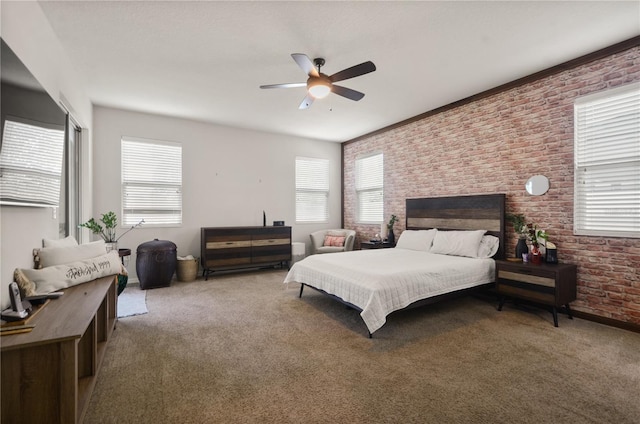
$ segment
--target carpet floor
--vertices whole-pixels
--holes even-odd
[[[500,313],[489,298],[468,297],[392,314],[371,340],[357,312],[311,289],[298,299],[298,284],[284,286],[284,270],[229,273],[187,283],[173,282],[170,287],[146,291],[148,313],[120,320],[108,347],[84,423],[537,423],[566,422],[593,423],[637,423],[640,416],[640,334],[560,315],[558,328],[554,328],[551,314],[544,309],[507,303]]]

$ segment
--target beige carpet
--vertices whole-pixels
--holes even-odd
[[[637,423],[640,416],[640,335],[560,314],[560,327],[554,329],[550,312],[508,303],[501,312],[496,311],[494,302],[471,297],[393,314],[371,340],[357,312],[307,288],[302,299],[297,298],[298,286],[285,288],[283,270],[235,273],[187,283],[174,282],[170,287],[146,291],[149,313],[120,320],[108,348],[84,423],[542,423],[561,422],[584,423]]]

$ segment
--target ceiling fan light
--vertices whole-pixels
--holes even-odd
[[[325,97],[331,92],[331,88],[329,84],[322,80],[313,81],[308,83],[308,93],[316,99],[320,99]]]

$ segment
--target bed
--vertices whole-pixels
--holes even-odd
[[[300,283],[300,298],[305,287],[313,288],[359,311],[371,338],[373,333],[385,324],[387,316],[397,310],[424,305],[463,295],[493,286],[495,275],[495,259],[504,258],[504,242],[505,224],[504,217],[505,195],[501,194],[484,195],[406,199],[406,231],[401,234],[396,247],[389,249],[375,249],[310,256],[294,264],[285,278],[284,283]]]

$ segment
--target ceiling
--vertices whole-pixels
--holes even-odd
[[[96,105],[160,114],[243,128],[337,142],[345,141],[628,39],[640,34],[640,1],[535,2],[523,1],[417,1],[399,2],[327,1],[259,2],[237,1],[162,2],[40,1],[41,8],[81,77],[91,100]],[[358,103],[332,94],[304,110],[297,109],[306,94],[305,88],[261,90],[259,85],[306,81],[306,75],[290,57],[293,52],[326,59],[322,72],[330,74],[371,59],[378,70],[339,84],[367,94]]]

